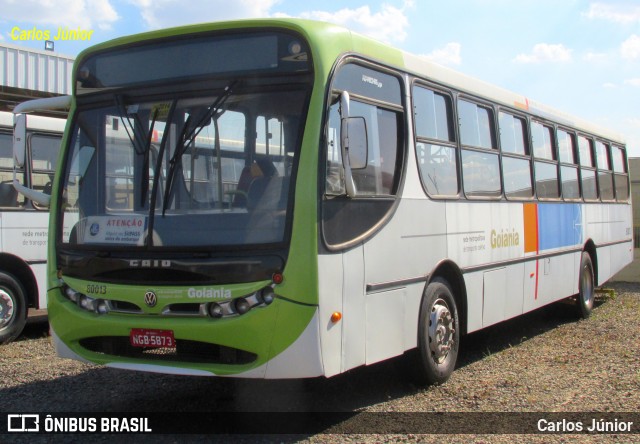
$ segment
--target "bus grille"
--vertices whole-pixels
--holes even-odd
[[[198,364],[216,364],[239,365],[253,363],[257,358],[256,354],[242,350],[215,344],[196,341],[176,339],[176,348],[145,348],[135,347],[131,345],[128,337],[110,336],[103,337],[93,337],[80,340],[80,345],[90,351],[101,354],[129,358],[136,358],[148,360],[183,362]]]

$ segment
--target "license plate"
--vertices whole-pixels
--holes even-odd
[[[132,329],[130,333],[130,344],[135,347],[156,348],[176,348],[176,343],[173,331],[169,330],[139,329]]]

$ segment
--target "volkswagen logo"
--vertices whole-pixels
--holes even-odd
[[[147,291],[144,297],[144,301],[147,306],[152,307],[156,306],[157,302],[157,298],[156,294],[152,291]]]

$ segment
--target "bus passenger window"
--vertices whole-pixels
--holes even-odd
[[[626,156],[623,148],[618,146],[612,146],[612,152],[614,176],[614,182],[616,194],[616,200],[622,202],[628,201],[629,195],[629,183],[626,164]]]
[[[608,145],[600,141],[596,141],[596,154],[598,169],[598,183],[601,199],[604,201],[609,201],[614,200],[614,193],[613,176],[611,170],[611,164],[609,154],[609,149]]]
[[[12,135],[8,133],[0,133],[0,207],[7,207],[11,208],[22,207],[24,204],[24,197],[16,191],[13,185],[13,158]]]
[[[561,163],[560,169],[562,185],[562,195],[564,199],[571,200],[581,199],[578,175],[578,169],[576,165],[576,151],[575,136],[566,131],[558,129],[557,133],[558,141],[559,159]]]
[[[416,135],[416,150],[421,180],[428,194],[434,196],[457,196],[459,191],[457,171],[458,167],[453,122],[451,98],[447,95],[438,93],[424,87],[416,86],[413,91]]]
[[[598,191],[596,177],[593,146],[592,140],[584,136],[578,136],[578,149],[581,174],[582,195],[585,201],[594,201],[598,199]]]
[[[505,194],[508,199],[528,199],[533,197],[533,191],[530,153],[526,127],[527,127],[525,119],[503,112],[499,112],[499,129],[501,150],[503,155],[502,160],[502,169]]]
[[[463,145],[473,149],[463,148],[462,153],[462,175],[464,191],[468,197],[482,197],[497,198],[501,196],[501,186],[499,162],[494,126],[493,110],[464,100],[459,100],[458,105],[460,124],[460,137]]]

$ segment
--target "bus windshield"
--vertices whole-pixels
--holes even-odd
[[[301,136],[301,122],[308,94],[307,88],[290,86],[244,87],[240,81],[233,81],[213,93],[162,98],[155,94],[149,99],[116,94],[113,103],[82,107],[76,115],[62,188],[62,243],[103,249],[118,248],[234,247],[261,244],[285,243],[292,196],[292,186]]]

